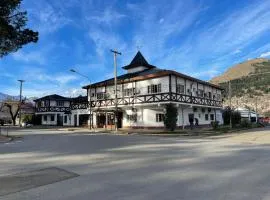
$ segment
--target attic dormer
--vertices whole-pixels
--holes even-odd
[[[123,67],[122,68],[128,71],[126,72],[129,73],[133,73],[143,71],[147,69],[151,69],[156,67],[155,66],[148,64],[148,63],[144,57],[139,50],[133,59],[130,64]]]

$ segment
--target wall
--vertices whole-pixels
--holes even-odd
[[[42,125],[57,125],[57,114],[42,114]],[[54,121],[51,121],[51,115],[54,115]],[[46,115],[47,117],[47,121],[44,120],[44,116]]]
[[[147,69],[147,67],[141,66],[127,70],[127,73],[132,73],[142,71],[146,69]]]
[[[164,127],[164,123],[162,122],[156,122],[156,114],[159,113],[165,113],[165,106],[163,105],[158,106],[150,106],[136,107],[137,111],[137,122],[131,122],[127,120],[127,114],[131,112],[131,108],[128,108],[124,110],[123,115],[123,126],[126,127]],[[185,127],[190,125],[189,120],[189,114],[194,114],[194,118],[197,118],[199,121],[199,125],[210,125],[211,121],[210,114],[213,114],[215,120],[215,111],[212,107],[210,112],[209,112],[207,107],[197,107],[197,111],[193,112],[195,111],[190,106],[182,105],[176,106],[178,111],[177,124],[177,126],[182,126],[183,122],[182,119],[184,119],[184,123]],[[222,114],[220,109],[216,109],[216,120],[220,122],[220,124],[223,124]],[[208,120],[205,119],[205,114],[208,114]],[[205,108],[205,112],[202,112],[202,108]],[[182,107],[183,109],[183,118],[182,115]],[[195,121],[194,119],[194,123],[195,125]]]

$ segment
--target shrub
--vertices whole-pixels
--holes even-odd
[[[23,115],[22,118],[22,122],[27,123],[32,123],[33,115],[31,115],[25,114],[27,115]]]
[[[251,128],[252,126],[252,125],[249,121],[248,119],[243,119],[241,122],[241,127],[246,128]]]
[[[164,119],[164,124],[166,128],[167,129],[171,131],[174,131],[176,127],[177,117],[177,108],[172,104],[167,104],[166,107],[166,111]]]
[[[211,121],[211,125],[214,130],[218,129],[219,125],[219,121]]]

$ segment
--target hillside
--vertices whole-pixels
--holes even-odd
[[[240,78],[256,72],[256,70],[260,70],[260,68],[264,66],[264,63],[266,63],[266,68],[268,64],[268,71],[269,69],[269,59],[261,58],[257,58],[255,59],[246,61],[238,64],[231,67],[225,72],[222,75],[215,77],[211,80],[210,81],[211,83],[218,84],[223,82],[227,82],[229,80],[239,79]]]
[[[257,105],[257,109],[259,113],[269,116],[270,114],[270,60],[260,58],[241,63],[230,68],[223,74],[217,77],[213,78],[210,82],[217,84],[221,86],[225,89],[225,94],[227,97],[228,85],[228,80],[231,80],[232,96],[232,107],[248,107],[253,110],[256,110],[256,103]],[[224,105],[226,106],[229,105],[228,100],[229,99],[225,99]]]

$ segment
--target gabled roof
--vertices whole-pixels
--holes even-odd
[[[87,102],[88,101],[88,97],[86,96],[79,96],[77,97],[71,98],[72,102]]]
[[[50,95],[39,98],[34,100],[36,103],[36,101],[45,100],[63,100],[61,101],[65,100],[68,101],[71,99],[66,97],[65,97],[55,94],[51,95]]]
[[[123,67],[122,68],[127,70],[133,68],[135,68],[141,66],[147,67],[148,69],[155,68],[155,66],[148,64],[148,63],[144,57],[141,53],[139,50],[133,59],[130,64]]]

